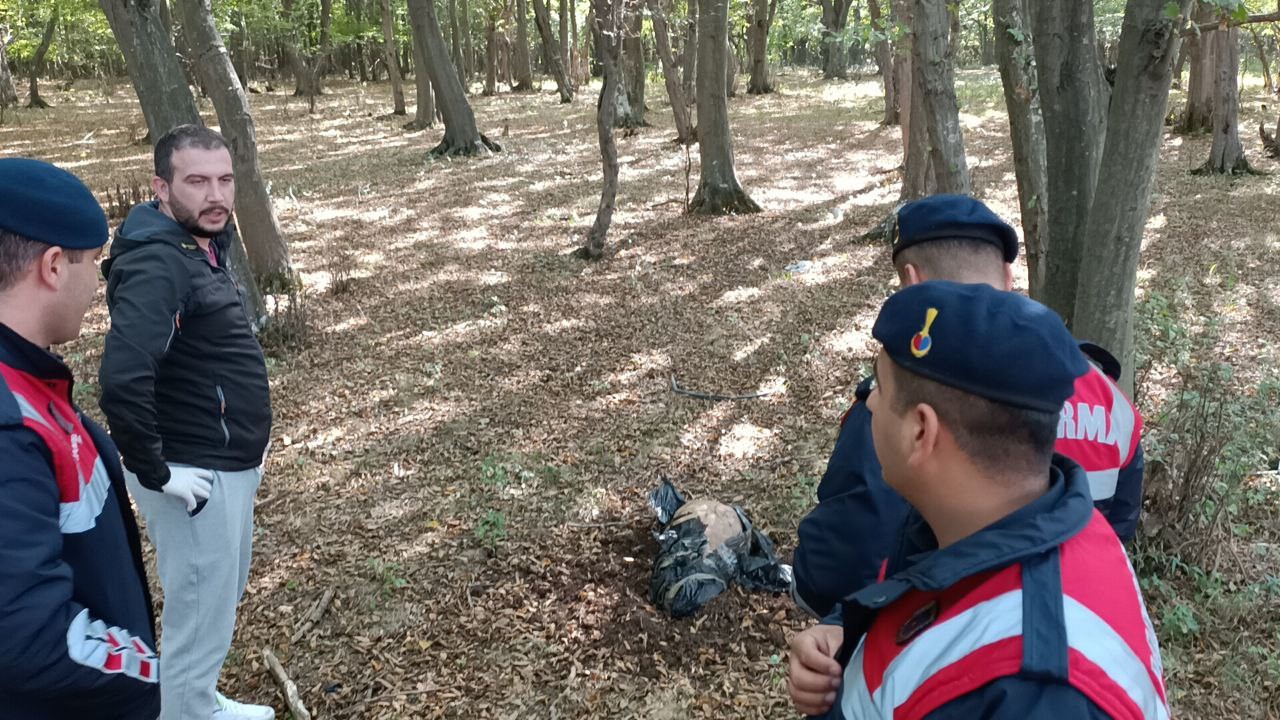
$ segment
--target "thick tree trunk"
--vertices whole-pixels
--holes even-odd
[[[415,119],[406,125],[406,129],[421,130],[435,125],[436,107],[434,90],[431,80],[426,39],[421,31],[411,21],[410,28],[411,47],[414,64],[414,74],[416,97]]]
[[[750,0],[750,12],[748,20],[748,40],[751,63],[747,94],[766,94],[773,91],[768,64],[768,34],[777,10],[777,0]]]
[[[380,0],[380,7],[382,19],[384,59],[386,64],[392,89],[393,108],[393,115],[405,115],[406,111],[401,72],[399,66],[394,26],[394,17],[389,0]]]
[[[821,0],[823,79],[847,79],[848,49],[839,37],[845,28],[852,0]]]
[[[41,41],[32,60],[29,79],[29,98],[26,108],[45,109],[51,106],[40,96],[38,84],[39,75],[43,72],[47,55],[55,33],[60,16],[59,6],[55,4],[47,21]]]
[[[666,88],[671,105],[677,134],[677,142],[687,145],[695,141],[694,132],[689,114],[688,101],[684,95],[671,47],[666,19],[658,0],[647,0],[653,26],[658,53],[663,73]]]
[[[305,57],[293,49],[291,62],[294,66],[295,78],[295,89],[294,96],[308,98],[310,112],[314,112],[316,97],[323,94],[323,80],[328,71],[332,49],[332,0],[321,0],[320,35],[318,46]]]
[[[276,218],[267,186],[262,177],[256,150],[256,132],[246,95],[236,76],[229,56],[216,27],[208,0],[177,0],[182,21],[198,60],[198,69],[208,87],[219,118],[220,129],[229,143],[236,177],[236,220],[248,255],[250,267],[259,287],[267,290],[288,289],[292,284],[292,272],[287,245]]]
[[[547,58],[551,73],[556,82],[561,103],[571,103],[573,98],[573,88],[568,79],[563,66],[559,63],[560,53],[557,47],[557,41],[552,31],[548,10],[544,0],[533,0],[535,16],[535,22],[545,49]]]
[[[1269,60],[1267,57],[1263,41],[1255,29],[1250,27],[1251,38],[1264,76],[1264,91],[1269,94],[1274,94],[1276,90],[1276,86],[1273,79]]]
[[[559,47],[561,65],[567,74],[572,75],[570,60],[569,16],[571,12],[569,0],[559,0],[558,15]]]
[[[1213,32],[1221,36],[1214,41],[1216,73],[1215,91],[1215,103],[1213,115],[1213,139],[1209,158],[1197,171],[1201,173],[1236,174],[1252,173],[1252,169],[1245,155],[1239,132],[1239,100],[1238,75],[1240,60],[1238,27]]]
[[[899,102],[892,45],[889,40],[889,23],[885,22],[879,0],[868,0],[869,12],[873,32],[875,33],[874,53],[876,65],[882,80],[884,95],[884,113],[881,125],[894,125],[899,123]]]
[[[515,45],[513,56],[515,81],[514,92],[529,92],[534,90],[529,46],[528,29],[528,0],[516,0],[516,13],[515,24],[516,28]]]
[[[895,74],[899,96],[899,121],[903,143],[903,181],[900,193],[900,201],[909,201],[932,194],[936,190],[928,146],[928,130],[924,119],[925,113],[920,74],[916,71],[913,56],[914,35],[912,31],[915,12],[915,0],[894,0],[893,5],[896,23],[906,30],[898,40],[895,52]]]
[[[1137,270],[1143,233],[1146,224],[1172,74],[1172,66],[1177,54],[1179,20],[1171,20],[1165,13],[1166,0],[1128,0],[1123,21],[1118,58],[1115,91],[1110,104],[1105,145],[1095,198],[1088,219],[1078,290],[1075,296],[1072,329],[1077,336],[1102,344],[1120,358],[1124,371],[1121,387],[1133,394],[1133,316]],[[1185,17],[1190,0],[1181,0],[1181,11]],[[1050,211],[1058,198],[1050,197]]]
[[[645,87],[646,76],[642,34],[643,24],[643,4],[639,2],[627,2],[625,6],[624,23],[624,35],[621,61],[623,66],[620,80],[626,95],[625,107],[626,111],[615,118],[615,127],[632,128],[644,127],[648,125],[646,120]]]
[[[464,50],[458,18],[457,7],[458,0],[448,0],[447,5],[448,20],[450,32],[449,38],[450,46],[450,53],[456,72],[465,90],[469,83],[463,54]]]
[[[702,0],[698,18],[697,101],[699,124],[700,183],[690,206],[690,212],[715,215],[758,212],[760,208],[741,187],[736,176],[726,94],[726,63],[729,52],[728,37],[728,0]]]
[[[1215,62],[1218,33],[1210,30],[1187,38],[1189,46],[1188,56],[1190,69],[1187,87],[1187,102],[1178,126],[1181,132],[1209,131],[1214,127],[1213,114],[1215,99],[1215,85],[1217,76]],[[1196,7],[1193,21],[1197,23],[1208,22],[1216,17],[1216,6],[1206,2],[1199,2]]]
[[[1048,202],[1048,220],[1044,295],[1041,299],[1071,324],[1079,280],[1085,224],[1092,206],[1106,129],[1109,89],[1098,57],[1092,1],[1072,0],[1068,2],[1030,2],[1038,85],[1045,128]]]
[[[148,134],[153,143],[173,127],[184,124],[202,124],[188,85],[178,64],[171,36],[165,31],[157,7],[151,3],[140,3],[133,0],[99,0],[126,62],[127,69],[148,127]]]
[[[0,26],[0,111],[17,106],[18,98],[16,89],[7,59],[6,48],[13,39],[7,26]]]
[[[1041,112],[1030,28],[1024,0],[994,0],[992,10],[994,21],[994,45],[1008,111],[1012,143],[1015,175],[1018,191],[1031,298],[1043,298],[1046,268],[1043,261],[1046,245],[1047,215],[1047,180],[1044,127]]]
[[[448,50],[439,26],[433,0],[408,0],[409,14],[415,36],[425,38],[425,60],[445,127],[444,139],[430,152],[435,156],[474,155],[500,151],[501,147],[478,131],[475,118],[457,73],[452,72]]]
[[[597,108],[597,131],[602,161],[603,176],[601,197],[596,217],[588,234],[587,242],[581,253],[591,260],[602,256],[616,201],[619,171],[618,157],[613,129],[616,104],[614,100],[620,92],[619,76],[622,47],[623,16],[622,7],[625,0],[594,0],[597,29],[596,35],[601,45],[601,55],[604,78]]]
[[[918,0],[914,20],[913,62],[920,79],[919,87],[923,89],[923,107],[926,115],[918,116],[916,121],[926,124],[937,193],[969,194],[971,186],[965,153],[962,130],[959,121],[949,36],[949,13],[947,0]]]

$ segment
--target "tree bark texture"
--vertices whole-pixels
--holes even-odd
[[[761,209],[744,191],[736,176],[726,94],[726,63],[729,52],[728,37],[728,0],[702,0],[698,18],[698,32],[699,40],[696,83],[699,126],[700,183],[690,206],[690,212],[715,215],[757,212]]]
[[[1215,103],[1215,85],[1217,76],[1215,64],[1216,53],[1215,46],[1219,36],[1215,30],[1188,37],[1189,48],[1188,59],[1190,69],[1187,87],[1187,103],[1179,122],[1179,129],[1183,132],[1207,132],[1213,128],[1213,111]],[[1208,3],[1201,2],[1196,4],[1194,22],[1198,23],[1211,21],[1217,15],[1214,6]]]
[[[469,80],[463,55],[463,47],[457,10],[457,0],[448,0],[447,5],[448,20],[450,32],[449,36],[451,56],[457,74],[460,79],[465,90]]]
[[[460,0],[459,30],[462,34],[464,69],[462,75],[464,82],[464,86],[469,87],[470,83],[476,74],[476,58],[472,33],[472,19],[469,0]]]
[[[126,65],[148,128],[148,133],[153,142],[174,127],[184,124],[202,124],[188,85],[178,64],[171,36],[164,28],[155,4],[128,0],[99,0],[126,61]]]
[[[615,118],[615,127],[635,128],[647,126],[645,96],[646,73],[642,33],[643,25],[643,2],[636,0],[626,0],[624,15],[624,34],[621,60],[622,64],[622,75],[620,79],[626,96],[626,115]]]
[[[0,111],[18,105],[18,99],[17,92],[9,66],[6,51],[8,45],[12,42],[13,38],[7,26],[0,26]]]
[[[994,0],[992,7],[994,22],[994,46],[1000,71],[1011,131],[1015,176],[1018,189],[1022,228],[1031,297],[1038,299],[1043,298],[1046,270],[1044,262],[1047,224],[1047,179],[1044,129],[1040,106],[1032,40],[1026,8],[1026,0]]]
[[[1072,328],[1077,337],[1097,342],[1120,358],[1124,371],[1121,386],[1133,396],[1133,316],[1137,270],[1143,233],[1147,219],[1172,75],[1179,42],[1177,28],[1180,22],[1165,16],[1166,0],[1130,0],[1126,7],[1120,39],[1115,90],[1109,109],[1105,147],[1094,202],[1089,214],[1078,290],[1074,303]],[[1182,0],[1180,8],[1185,17],[1190,0]],[[1050,197],[1050,211],[1056,198]]]
[[[397,45],[394,26],[394,17],[389,0],[380,0],[380,6],[382,21],[384,60],[386,64],[392,89],[393,109],[393,115],[406,115],[406,110],[402,79],[398,60]]]
[[[907,31],[899,38],[896,49],[895,72],[898,82],[901,133],[903,140],[903,182],[900,193],[900,201],[907,201],[930,195],[936,190],[927,130],[921,78],[915,67],[913,46],[915,41],[913,29],[915,10],[915,0],[894,0],[894,9],[897,21]]]
[[[436,117],[435,95],[431,80],[429,57],[426,38],[416,25],[411,22],[410,27],[411,48],[413,57],[416,98],[415,119],[405,127],[415,130],[420,130],[434,125]]]
[[[1275,94],[1276,88],[1270,67],[1270,62],[1266,55],[1266,51],[1263,41],[1255,29],[1250,27],[1251,38],[1264,76],[1264,92],[1271,94]]]
[[[766,94],[773,91],[768,64],[768,35],[777,10],[777,0],[750,0],[750,11],[748,19],[748,42],[751,62],[747,92],[749,94]]]
[[[821,0],[823,79],[847,79],[848,49],[840,36],[846,27],[852,0]]]
[[[276,217],[258,161],[255,128],[247,97],[233,68],[230,57],[216,28],[209,0],[177,0],[183,24],[193,48],[198,70],[203,77],[218,115],[221,132],[229,143],[236,177],[236,217],[251,269],[259,287],[269,290],[288,289],[292,283],[292,270],[287,246]]]
[[[1048,202],[1048,223],[1044,295],[1039,299],[1059,313],[1070,327],[1080,273],[1084,229],[1093,201],[1106,129],[1109,89],[1098,57],[1092,0],[1070,0],[1066,2],[1030,2],[1038,86],[1045,128]]]
[[[445,134],[441,141],[430,153],[435,156],[476,155],[500,151],[501,147],[480,133],[460,79],[457,73],[451,71],[449,52],[440,29],[433,0],[408,0],[409,14],[415,36],[425,39],[425,61],[435,93],[435,98],[445,126]]]
[[[614,99],[620,92],[619,79],[624,28],[622,7],[625,0],[594,0],[597,34],[601,47],[603,82],[597,106],[597,131],[601,155],[603,176],[601,197],[596,217],[590,230],[583,252],[588,259],[597,259],[602,256],[616,201],[619,171],[617,148],[614,136],[614,114],[616,106]]]
[[[696,101],[696,72],[699,53],[698,48],[698,18],[699,0],[687,0],[688,16],[684,26],[684,33],[682,55],[682,79],[684,96]]]
[[[561,103],[571,103],[573,98],[573,88],[569,81],[564,68],[560,63],[560,52],[557,46],[557,41],[552,28],[548,11],[545,0],[533,0],[535,16],[535,22],[545,49],[547,58],[551,73],[557,84],[557,89]]]
[[[1245,155],[1239,132],[1239,98],[1238,77],[1240,61],[1239,32],[1237,26],[1212,32],[1220,36],[1213,41],[1216,72],[1212,143],[1209,158],[1198,171],[1204,173],[1231,174],[1251,174],[1252,169]]]
[[[482,95],[487,96],[492,96],[497,94],[498,33],[497,28],[497,18],[492,12],[486,17],[485,26],[485,53],[486,57],[484,85]]]
[[[884,113],[881,125],[896,125],[899,121],[899,104],[892,45],[888,36],[890,23],[885,22],[879,0],[868,0],[868,8],[873,32],[877,34],[874,46],[874,56],[878,71],[882,79],[884,94]]]
[[[528,28],[528,0],[516,0],[516,17],[515,21],[516,29],[515,45],[513,56],[515,83],[514,92],[528,92],[534,89],[529,45]]]
[[[687,146],[695,141],[694,132],[689,112],[688,100],[684,95],[670,43],[668,28],[665,15],[660,4],[661,0],[647,0],[653,26],[658,53],[667,92],[671,104],[677,135],[676,141]]]
[[[962,129],[959,122],[949,30],[950,17],[947,0],[918,0],[914,20],[913,58],[923,91],[923,107],[926,115],[919,117],[927,127],[931,159],[937,193],[969,194],[971,187],[965,154]]]
[[[45,109],[51,107],[39,94],[39,75],[43,72],[46,58],[54,36],[60,17],[59,6],[55,4],[50,12],[42,37],[31,63],[29,81],[29,98],[26,108]]]
[[[571,75],[569,26],[570,22],[569,17],[571,12],[569,0],[559,0],[558,15],[559,47],[561,64],[566,73]]]

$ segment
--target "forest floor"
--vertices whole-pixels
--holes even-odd
[[[387,111],[387,87],[336,82],[310,115],[304,101],[276,93],[252,95],[263,167],[305,286],[299,308],[309,330],[268,342],[275,415],[272,450],[259,503],[254,566],[222,688],[234,697],[282,705],[260,657],[263,647],[278,653],[318,718],[772,718],[792,716],[786,690],[786,641],[810,622],[786,598],[730,590],[693,619],[671,620],[647,601],[655,522],[645,498],[664,473],[689,495],[741,504],[788,558],[856,382],[869,370],[871,320],[895,284],[885,246],[856,239],[883,218],[898,196],[899,129],[879,127],[881,100],[875,78],[833,84],[790,70],[779,75],[780,93],[731,100],[739,178],[765,213],[716,219],[685,216],[681,204],[697,179],[697,157],[676,144],[660,82],[649,83],[652,126],[619,140],[621,187],[606,260],[590,264],[573,256],[595,214],[600,172],[591,89],[566,108],[550,93],[472,98],[480,126],[506,150],[481,160],[432,161],[425,156],[441,131],[406,132]],[[1168,402],[1188,380],[1177,368],[1229,361],[1235,374],[1203,389],[1231,401],[1227,435],[1252,426],[1257,384],[1275,371],[1280,323],[1280,179],[1193,177],[1187,172],[1208,156],[1208,137],[1165,135],[1141,272],[1144,409],[1148,415],[1153,494],[1168,498],[1188,429]],[[1223,517],[1197,504],[1187,525],[1152,530],[1134,552],[1161,636],[1176,716],[1274,718],[1280,711],[1280,536],[1267,475],[1250,474]],[[148,181],[150,150],[131,142],[144,127],[129,86],[79,87],[51,95],[53,110],[12,113],[0,130],[0,153],[40,156],[79,173],[98,194]],[[959,72],[958,87],[975,194],[1008,219],[1018,215],[999,78],[985,70]],[[78,399],[97,415],[95,377],[108,317],[100,302],[68,355],[83,382]],[[1251,86],[1241,112],[1246,148],[1256,167],[1275,172],[1278,163],[1261,158],[1256,129],[1265,97]],[[710,402],[673,394],[672,381],[709,393],[772,393],[758,401]],[[328,590],[334,601],[313,629],[295,638],[304,617]]]

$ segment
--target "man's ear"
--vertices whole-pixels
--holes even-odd
[[[1004,263],[1004,291],[1013,291],[1013,267],[1011,263]]]
[[[911,263],[906,263],[902,268],[900,275],[900,280],[902,287],[906,287],[918,284],[925,281],[925,277],[918,267]]]
[[[923,467],[937,457],[941,429],[940,422],[935,409],[927,403],[918,403],[908,414],[909,444],[908,466],[915,468]]]
[[[151,180],[151,187],[154,194],[161,202],[168,203],[169,197],[169,183],[160,176],[153,176]]]
[[[34,266],[34,271],[40,284],[48,289],[55,291],[60,290],[68,275],[68,262],[63,262],[66,257],[66,252],[62,247],[52,246],[39,256]]]

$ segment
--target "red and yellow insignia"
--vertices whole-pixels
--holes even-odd
[[[932,345],[932,340],[930,336],[930,328],[938,314],[937,308],[929,308],[926,313],[926,317],[925,322],[920,332],[916,333],[912,338],[910,350],[913,355],[918,358],[922,358],[930,352]]]

